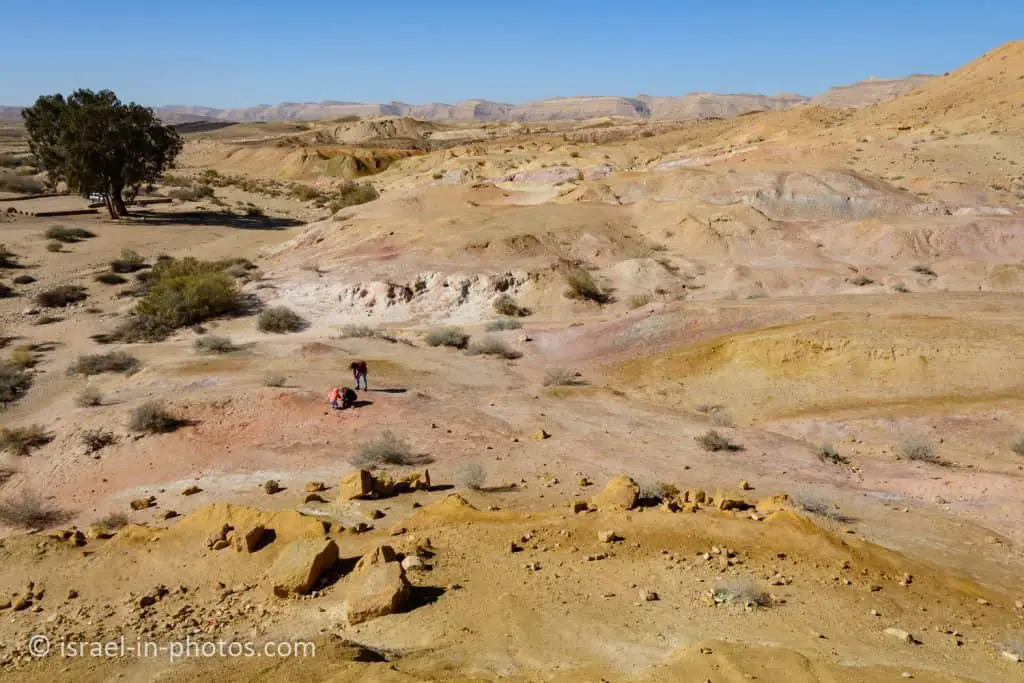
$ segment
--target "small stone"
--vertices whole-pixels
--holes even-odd
[[[576,514],[587,512],[589,509],[589,503],[586,501],[573,501],[571,505],[572,511]]]
[[[1001,653],[1002,657],[1011,661],[1015,663],[1022,663],[1022,656],[1016,652],[1011,651],[1007,650],[1003,650]]]
[[[230,545],[227,539],[217,539],[211,547],[212,550],[220,550],[226,548]]]
[[[384,512],[378,509],[373,509],[365,513],[368,519],[374,520],[383,518],[386,514]]]
[[[167,510],[163,515],[163,519],[167,520],[172,519],[179,516],[179,513],[173,510]]]
[[[145,608],[151,606],[157,602],[156,598],[151,595],[146,595],[141,597],[138,603],[140,608]]]
[[[641,600],[646,602],[657,601],[659,600],[659,596],[656,592],[648,590],[640,590],[640,596]]]
[[[79,595],[78,591],[74,589],[69,589],[66,599],[71,600],[72,600],[78,597]]]
[[[987,599],[981,598],[977,598],[977,603],[982,606],[987,606],[991,604]]]
[[[427,566],[422,559],[415,555],[411,555],[404,558],[401,562],[402,568],[406,571],[426,570]]]
[[[871,609],[870,612],[871,616],[877,617],[880,616],[880,612],[876,609]]]
[[[509,553],[517,553],[522,551],[522,547],[517,544],[517,543],[513,542],[509,544]]]
[[[749,484],[749,482],[745,480],[741,480],[739,484],[739,489],[745,491],[752,490],[753,487]]]
[[[137,511],[149,508],[154,506],[156,500],[155,496],[149,496],[151,497],[137,499],[130,501],[130,506],[132,510]]]
[[[537,429],[533,434],[533,439],[538,441],[543,440],[550,438],[551,434],[543,429]]]
[[[315,493],[319,492],[324,491],[326,487],[324,482],[318,481],[311,481],[306,483],[305,487],[306,493]]]
[[[199,486],[195,485],[191,485],[182,491],[180,495],[186,496],[190,496],[201,492],[203,490]]]
[[[616,532],[612,531],[599,531],[598,534],[598,540],[603,543],[610,543],[617,542],[623,540]]]
[[[303,502],[304,504],[315,503],[325,503],[327,502],[323,497],[316,493],[309,493],[304,497]]]
[[[913,674],[909,672],[902,672],[901,677],[911,679],[913,678]]]
[[[915,637],[907,631],[893,627],[884,629],[884,634],[908,644],[912,644],[916,642]]]
[[[268,480],[263,485],[264,492],[270,495],[276,494],[283,489],[277,480]]]

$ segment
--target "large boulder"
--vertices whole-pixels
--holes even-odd
[[[338,485],[338,494],[340,500],[349,500],[368,497],[374,493],[374,479],[370,472],[366,470],[358,470],[350,473],[341,479]]]
[[[268,573],[269,582],[275,595],[279,597],[287,597],[293,594],[304,594],[310,591],[324,572],[338,561],[339,555],[338,545],[332,539],[300,539],[288,544],[271,567]]]
[[[413,491],[430,490],[430,476],[428,470],[423,470],[394,475],[386,473],[382,473],[373,478],[372,485],[374,492],[381,497],[385,497]]]
[[[349,576],[343,611],[346,620],[351,626],[368,620],[397,612],[405,606],[411,594],[411,587],[399,562],[386,562],[367,565]]]
[[[260,544],[267,532],[266,528],[262,524],[257,524],[247,528],[235,529],[232,535],[235,548],[240,552],[252,553],[260,548]]]
[[[599,509],[608,509],[627,510],[631,509],[636,505],[639,495],[639,486],[634,480],[624,476],[616,476],[610,480],[603,491],[591,498],[590,503]]]

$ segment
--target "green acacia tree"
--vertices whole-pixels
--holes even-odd
[[[133,103],[123,104],[111,90],[97,91],[79,89],[66,98],[60,94],[39,96],[35,104],[22,112],[31,150],[48,176],[52,186],[63,180],[71,191],[87,196],[92,193],[103,193],[111,219],[128,214],[124,202],[125,194],[135,195],[141,185],[154,182],[171,166],[182,148],[182,139],[171,127],[163,125],[150,108]]]

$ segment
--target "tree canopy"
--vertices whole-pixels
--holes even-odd
[[[66,98],[60,94],[39,96],[35,104],[22,112],[29,138],[30,148],[48,174],[50,183],[65,182],[70,191],[82,194],[102,193],[112,219],[127,214],[124,200],[125,193],[136,193],[142,184],[154,182],[171,166],[182,148],[182,141],[173,128],[163,125],[150,108],[133,103],[123,104],[111,90],[93,91],[80,88]]]

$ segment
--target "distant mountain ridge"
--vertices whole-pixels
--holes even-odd
[[[837,107],[863,107],[904,94],[931,80],[932,76],[915,75],[902,79],[871,79],[845,86],[835,87],[813,98],[796,94],[782,93],[775,95],[749,94],[691,93],[680,96],[658,96],[640,95],[635,97],[603,96],[557,97],[518,104],[472,99],[452,104],[446,103],[409,104],[401,102],[369,103],[330,100],[321,102],[284,102],[274,105],[264,104],[243,108],[221,108],[187,105],[168,105],[154,108],[158,115],[169,123],[182,123],[205,120],[241,122],[304,121],[349,117],[404,116],[435,122],[577,120],[609,116],[670,120],[734,116],[752,111],[779,110],[808,103]],[[20,118],[20,107],[0,106],[0,121]]]

